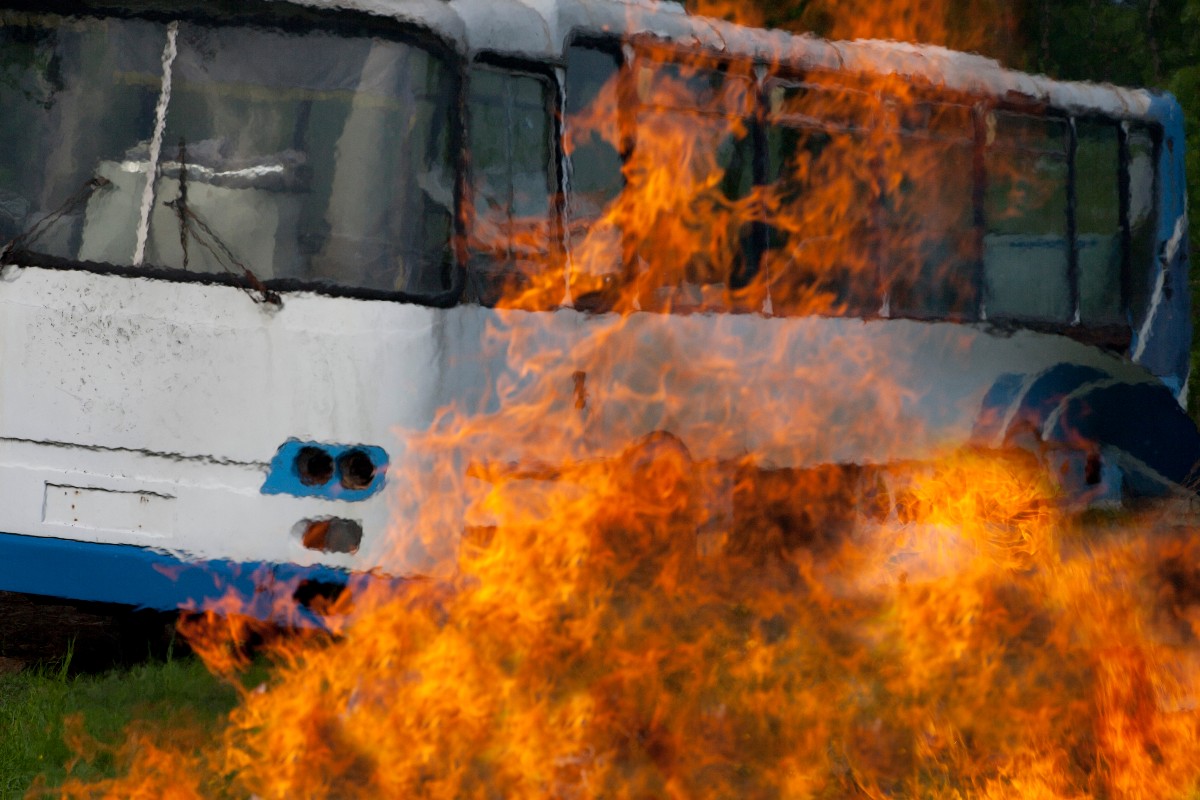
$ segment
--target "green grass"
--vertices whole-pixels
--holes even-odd
[[[60,666],[31,669],[18,674],[0,675],[0,800],[23,797],[38,776],[44,776],[45,785],[55,786],[70,776],[89,780],[114,775],[120,770],[110,750],[125,740],[124,732],[130,724],[155,730],[181,725],[216,732],[224,715],[236,704],[236,690],[212,677],[196,658],[170,658],[95,675],[69,676],[69,653]],[[82,731],[101,746],[86,758],[78,758],[63,736],[70,732],[71,718],[82,720]]]

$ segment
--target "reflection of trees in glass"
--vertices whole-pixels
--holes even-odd
[[[1076,167],[1076,231],[1081,320],[1086,324],[1095,323],[1119,324],[1122,320],[1120,275],[1121,251],[1121,217],[1119,180],[1120,158],[1117,124],[1079,120],[1076,125],[1077,136]]]
[[[62,78],[59,61],[55,57],[56,39],[54,30],[15,29],[14,35],[0,35],[0,87],[20,93],[25,99],[48,109],[53,103],[55,94],[63,88]]]
[[[517,290],[526,290],[539,267],[545,263],[549,242],[554,177],[550,104],[553,89],[547,77],[479,65],[470,71],[468,94],[468,144],[473,205],[470,240],[473,284],[470,295],[488,304]]]
[[[878,241],[874,231],[880,195],[879,149],[872,140],[880,107],[875,95],[817,81],[776,83],[768,87],[767,169],[769,182],[764,197],[769,234],[764,269],[771,284],[774,307],[795,313],[877,312],[881,302],[877,284]]]

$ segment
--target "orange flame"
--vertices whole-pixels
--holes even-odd
[[[660,442],[615,462],[597,462],[506,505],[503,498],[519,481],[498,483],[488,501],[507,514],[502,524],[464,544],[458,577],[450,585],[416,584],[407,596],[374,606],[338,640],[300,649],[283,642],[271,650],[281,662],[269,686],[245,694],[221,741],[182,761],[176,752],[142,744],[127,778],[107,785],[67,787],[69,797],[203,796],[215,786],[231,796],[284,797],[884,797],[1189,797],[1200,785],[1196,642],[1200,612],[1195,586],[1196,540],[1113,533],[1087,539],[1057,513],[1052,491],[1027,462],[965,453],[893,482],[885,509],[860,513],[857,532],[821,545],[784,539],[750,550],[727,539],[718,558],[696,557],[695,476],[674,445]]]

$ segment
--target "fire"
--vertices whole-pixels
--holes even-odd
[[[764,182],[740,181],[733,168],[754,113],[751,68],[732,67],[714,80],[713,64],[698,56],[674,71],[653,67],[662,51],[639,42],[646,68],[605,87],[573,124],[626,153],[623,190],[573,242],[570,261],[529,234],[529,272],[502,302],[492,339],[514,368],[497,383],[497,411],[451,408],[413,444],[413,473],[398,475],[396,551],[426,553],[431,569],[396,596],[368,582],[329,609],[337,622],[331,634],[273,638],[263,646],[273,677],[243,695],[218,741],[175,745],[132,737],[125,778],[60,789],[65,797],[672,797],[1187,798],[1200,791],[1199,536],[1151,518],[1097,533],[1063,514],[1055,489],[1034,461],[964,448],[905,463],[907,451],[935,452],[912,409],[923,400],[900,388],[896,352],[848,352],[838,329],[767,315],[834,317],[864,302],[854,287],[889,254],[887,281],[897,299],[955,281],[956,241],[931,275],[928,248],[955,227],[934,212],[970,186],[956,159],[964,117],[927,115],[911,85],[898,77],[816,76],[768,99],[774,118],[834,120]],[[235,678],[246,663],[240,644],[248,633],[233,616],[194,621],[186,630],[214,671]],[[946,23],[868,4],[858,22],[912,25],[871,29],[875,36],[951,41]],[[742,283],[743,239],[769,224],[776,245]],[[584,336],[560,326],[563,300],[596,311]],[[828,467],[867,441],[889,466]],[[747,388],[738,405],[704,389],[737,379]],[[882,228],[863,218],[885,195],[895,198]],[[900,131],[920,126],[933,133],[917,148],[903,144]],[[511,321],[541,314],[548,322],[535,336]],[[705,434],[686,443],[667,433],[678,422]],[[750,434],[732,418],[747,411],[765,423]],[[701,86],[700,114],[679,114],[683,99],[694,105]],[[747,318],[767,333],[768,348],[749,333]],[[640,108],[635,125],[615,108]]]
[[[1088,536],[1058,514],[1053,491],[1028,462],[963,452],[895,484],[895,503],[850,534],[817,546],[776,537],[770,546],[747,548],[726,539],[716,559],[696,555],[695,476],[676,448],[665,445],[580,467],[531,493],[516,479],[495,484],[486,501],[505,519],[464,543],[452,582],[414,584],[407,596],[374,603],[338,638],[300,646],[286,639],[269,646],[277,670],[266,686],[245,693],[220,742],[181,755],[141,740],[128,777],[109,785],[68,787],[65,796],[552,797],[1189,797],[1199,780],[1196,646],[1200,617],[1188,565],[1196,563],[1195,537],[1152,538],[1126,529]]]

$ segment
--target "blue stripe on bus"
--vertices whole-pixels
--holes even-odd
[[[261,562],[186,561],[153,549],[129,545],[100,544],[44,537],[0,533],[0,590],[163,610],[210,608],[234,591],[245,605],[238,612],[257,618],[320,626],[319,617],[293,601],[294,592],[305,583],[345,586],[352,578],[349,572],[328,567]]]

